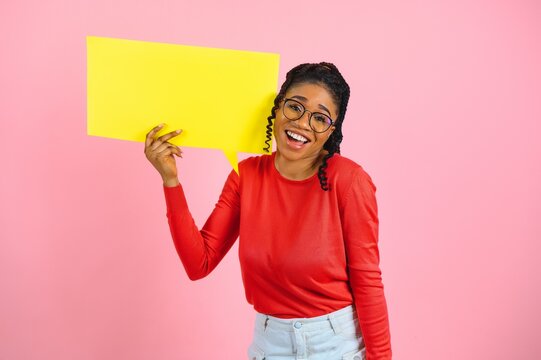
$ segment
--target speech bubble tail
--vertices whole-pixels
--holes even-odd
[[[230,163],[235,171],[236,171],[238,175],[239,172],[238,167],[238,160],[237,151],[227,150],[223,150],[224,153]]]

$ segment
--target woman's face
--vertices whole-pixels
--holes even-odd
[[[285,158],[292,161],[296,160],[319,157],[324,145],[334,130],[334,125],[322,133],[317,133],[309,126],[309,120],[311,113],[316,112],[324,114],[328,116],[334,121],[338,118],[337,106],[328,90],[322,85],[310,83],[301,83],[292,86],[286,92],[284,99],[294,99],[299,103],[307,110],[301,118],[297,120],[290,120],[285,116],[283,111],[285,100],[280,103],[279,108],[276,112],[276,117],[274,127],[274,134],[277,146],[277,151]],[[317,121],[313,117],[312,122]]]

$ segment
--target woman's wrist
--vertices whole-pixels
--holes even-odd
[[[180,184],[178,178],[171,178],[169,179],[163,179],[163,185],[166,187],[174,187]]]

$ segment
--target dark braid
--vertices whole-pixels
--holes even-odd
[[[322,85],[329,91],[338,108],[338,116],[333,125],[335,129],[322,148],[329,152],[323,158],[322,164],[318,170],[318,176],[321,187],[325,192],[329,190],[326,170],[328,166],[328,160],[336,153],[340,154],[340,145],[343,139],[342,130],[342,126],[348,103],[350,94],[350,90],[348,85],[334,64],[325,62],[312,64],[307,63],[296,66],[287,73],[286,78],[280,89],[274,101],[274,105],[271,111],[271,115],[267,118],[266,143],[265,151],[269,153],[271,145],[273,120],[280,103],[284,98],[286,91],[293,85],[304,83],[312,83]]]
[[[267,117],[268,122],[266,126],[266,139],[265,141],[266,147],[262,148],[267,152],[271,151],[270,150],[272,137],[272,133],[273,119],[275,118],[276,114],[276,110],[278,109],[280,100],[279,101],[278,96],[274,99],[274,105],[271,110],[271,115]]]
[[[285,94],[287,90],[291,84],[294,77],[289,75],[295,68],[287,72],[286,79],[282,85],[279,92],[274,100],[274,105],[271,111],[271,115],[267,119],[268,122],[266,128],[267,128],[266,133],[266,138],[265,142],[267,146],[263,148],[267,152],[269,152],[271,147],[270,143],[272,139],[272,131],[273,121],[276,116],[276,111],[279,107],[279,103],[284,99]]]

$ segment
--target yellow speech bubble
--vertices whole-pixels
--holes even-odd
[[[223,150],[233,167],[238,171],[237,152],[261,154],[265,145],[267,119],[276,94],[279,65],[279,54],[199,47],[88,36],[87,41],[87,131],[88,135],[143,142],[148,131],[159,123],[167,123],[166,130],[183,129],[183,133],[171,142],[177,145]]]

